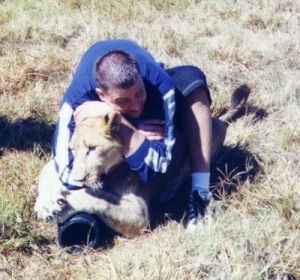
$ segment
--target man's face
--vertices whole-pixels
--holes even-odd
[[[99,89],[96,90],[102,100],[115,110],[121,113],[129,116],[133,118],[137,118],[141,115],[146,99],[146,93],[144,84],[140,75],[134,84],[131,88],[127,89],[113,88],[109,89],[105,92]]]

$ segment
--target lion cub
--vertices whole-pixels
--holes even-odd
[[[39,194],[35,206],[35,210],[38,214],[38,218],[55,221],[62,223],[77,212],[84,212],[98,215],[102,221],[106,223],[109,227],[127,237],[134,237],[140,234],[147,227],[149,219],[148,203],[149,193],[149,186],[145,183],[133,172],[129,169],[128,165],[124,162],[121,151],[122,147],[117,133],[121,119],[119,112],[108,113],[105,117],[87,119],[76,126],[70,145],[74,155],[73,168],[71,174],[72,179],[82,183],[86,187],[76,190],[69,190],[62,185],[55,170],[55,165],[53,160],[47,163],[41,173],[39,180]]]

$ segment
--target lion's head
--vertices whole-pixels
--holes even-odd
[[[101,187],[101,181],[104,175],[108,173],[110,169],[119,163],[123,160],[122,153],[122,147],[116,133],[118,131],[121,121],[120,113],[114,112],[108,114],[103,117],[95,118],[89,118],[78,124],[76,126],[74,133],[70,142],[70,147],[72,150],[74,157],[73,166],[71,174],[72,179],[76,181],[81,182],[86,186],[94,188]]]

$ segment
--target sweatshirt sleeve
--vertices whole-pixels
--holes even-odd
[[[59,113],[59,117],[56,125],[56,129],[53,140],[53,152],[56,170],[61,181],[68,189],[72,189],[84,186],[82,184],[73,180],[70,176],[72,168],[73,159],[74,159],[72,152],[69,147],[69,143],[74,131],[75,123],[73,116],[73,110],[71,106],[66,102],[64,102],[61,107]]]
[[[142,180],[146,181],[150,181],[160,174],[165,173],[171,160],[172,156],[171,152],[173,146],[175,142],[174,131],[173,116],[174,118],[175,105],[174,90],[170,90],[168,93],[163,96],[164,102],[165,119],[166,123],[167,131],[167,135],[164,141],[152,141],[145,139],[141,146],[137,150],[137,151],[125,159],[131,169],[137,173]]]
[[[99,98],[95,92],[96,82],[93,73],[93,65],[98,55],[98,48],[96,48],[93,52],[89,51],[82,57],[74,73],[70,84],[65,93],[60,107],[58,119],[52,145],[55,164],[56,166],[56,170],[62,183],[70,189],[78,188],[84,185],[73,180],[70,175],[73,165],[73,160],[74,158],[71,150],[69,147],[69,143],[74,132],[75,128],[75,121],[73,115],[75,109],[80,105],[87,101],[99,101]]]
[[[158,93],[162,102],[162,108],[167,130],[167,135],[163,141],[151,141],[147,139],[145,140],[135,153],[125,159],[131,169],[135,171],[143,181],[151,181],[158,175],[166,172],[172,157],[171,152],[175,142],[174,129],[175,99],[175,86],[173,81],[163,68],[161,64],[155,61],[155,60],[145,49],[141,49],[135,53],[141,75],[145,81],[153,87]],[[147,95],[154,93],[152,92],[147,92]]]

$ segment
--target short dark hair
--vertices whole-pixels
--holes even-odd
[[[119,50],[115,50],[107,53],[99,58],[95,64],[94,73],[99,88],[103,90],[107,90],[111,88],[120,88],[124,89],[132,87],[136,81],[139,74],[139,68],[137,63],[133,55],[124,51]]]

